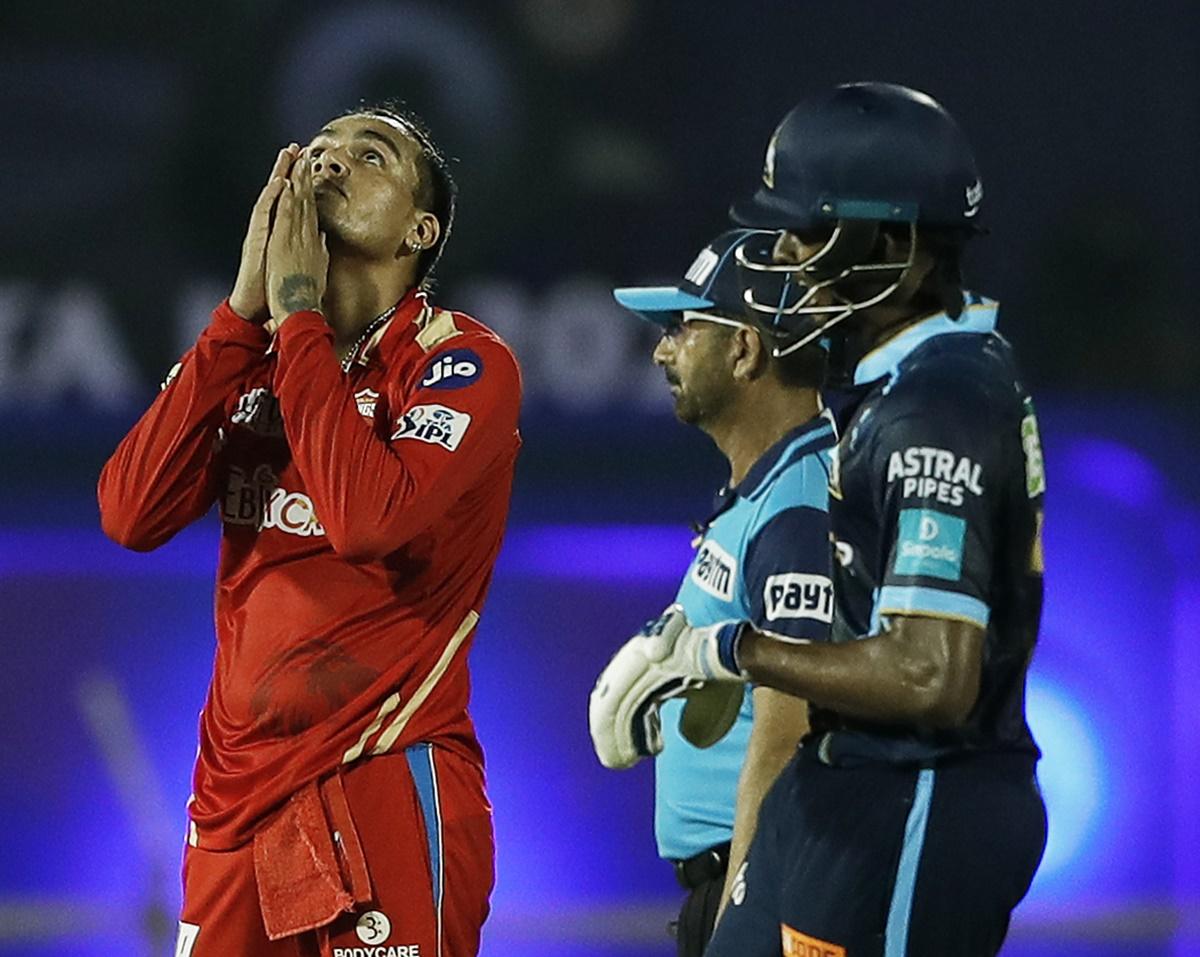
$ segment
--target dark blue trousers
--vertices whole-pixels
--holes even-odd
[[[830,767],[820,762],[813,745],[804,745],[765,797],[745,867],[705,957],[969,957],[996,955],[1007,932],[1011,912],[1026,893],[1045,849],[1046,819],[1031,755],[977,754],[945,761],[934,768],[869,764],[856,767]]]

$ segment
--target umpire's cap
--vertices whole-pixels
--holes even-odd
[[[862,82],[843,85],[800,102],[781,120],[768,145],[761,185],[753,196],[734,204],[729,212],[734,221],[746,226],[800,231],[842,219],[908,222],[974,228],[983,192],[973,152],[955,120],[937,101],[922,92],[889,83]]]
[[[761,245],[760,254],[768,253],[775,238],[773,233],[755,229],[734,229],[723,233],[707,245],[697,256],[680,281],[672,286],[617,288],[613,293],[616,301],[648,321],[665,326],[682,312],[715,310],[736,315],[745,313],[745,277],[739,276],[735,254],[737,249],[748,244]]]

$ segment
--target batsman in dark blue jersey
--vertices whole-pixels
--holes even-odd
[[[783,119],[769,144],[762,185],[732,213],[745,224],[780,230],[771,256],[742,262],[759,290],[764,274],[778,278],[778,295],[756,296],[755,309],[794,334],[796,344],[823,338],[839,357],[846,381],[836,395],[842,431],[831,495],[837,611],[831,642],[788,648],[747,627],[718,629],[715,639],[733,670],[811,701],[810,733],[764,803],[743,881],[707,953],[716,955],[795,954],[968,957],[998,953],[1013,909],[1028,889],[1044,849],[1047,820],[1034,773],[1038,754],[1023,713],[1026,673],[1036,641],[1042,601],[1041,505],[1045,482],[1036,418],[1007,343],[995,332],[996,304],[963,291],[959,264],[963,246],[977,230],[983,190],[971,150],[953,118],[930,97],[901,86],[850,84],[803,102]]]
[[[1038,753],[1024,715],[1025,675],[1037,634],[1042,595],[1040,532],[1044,481],[1034,408],[1016,378],[1010,347],[994,331],[997,304],[968,297],[956,320],[943,312],[917,321],[856,362],[842,412],[843,432],[831,494],[837,609],[832,646],[811,645],[805,658],[743,634],[734,654],[738,666],[757,681],[811,698],[810,729],[799,754],[765,800],[741,887],[722,920],[708,954],[777,954],[781,936],[789,954],[974,955],[998,952],[1013,908],[1025,894],[1044,849],[1045,819],[1033,772]],[[747,950],[748,938],[763,942],[761,949]]]
[[[917,321],[863,357],[853,368],[853,386],[843,394],[844,437],[839,448],[837,477],[831,489],[838,567],[835,575],[840,625],[834,640],[880,634],[886,622],[903,616],[962,623],[983,640],[977,695],[965,720],[913,725],[878,723],[819,708],[814,714],[815,744],[826,764],[844,764],[863,759],[928,764],[977,751],[1038,756],[1024,717],[1024,676],[1037,636],[1042,599],[1041,520],[1045,480],[1035,411],[1016,374],[1011,348],[995,331],[997,303],[967,294],[961,314],[954,320],[943,312]]]
[[[836,613],[829,641],[785,644],[747,622],[690,627],[676,638],[701,663],[810,701],[810,732],[761,805],[756,836],[706,954],[710,957],[927,957],[977,957],[999,952],[1013,909],[1026,893],[1043,853],[1047,823],[1034,772],[1038,754],[1024,715],[1025,677],[1037,635],[1042,597],[1041,523],[1044,474],[1036,418],[1007,344],[995,331],[996,304],[964,292],[959,266],[962,249],[977,227],[983,192],[972,153],[954,119],[926,94],[887,84],[859,82],[805,100],[784,118],[768,145],[762,185],[731,213],[743,225],[778,231],[769,255],[742,254],[748,304],[779,336],[780,354],[823,340],[843,381],[827,394],[842,427],[831,492]]]

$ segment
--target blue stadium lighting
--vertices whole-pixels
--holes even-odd
[[[1120,443],[1102,439],[1082,438],[1069,444],[1060,456],[1059,468],[1069,475],[1073,482],[1108,499],[1133,507],[1146,507],[1161,503],[1164,491],[1162,478],[1155,466],[1139,453]]]
[[[1095,856],[1109,830],[1102,826],[1110,812],[1112,785],[1106,743],[1092,720],[1087,707],[1059,683],[1036,674],[1030,676],[1027,701],[1029,725],[1044,754],[1037,772],[1050,819],[1047,848],[1035,883],[1037,890],[1049,893],[1060,887],[1068,887],[1087,864],[1087,858]]]
[[[558,525],[527,527],[508,534],[497,572],[507,571],[532,577],[599,582],[623,582],[660,581],[675,585],[692,559],[690,531],[683,525]]]

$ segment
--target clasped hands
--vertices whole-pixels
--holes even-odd
[[[292,144],[279,152],[267,182],[254,205],[243,246],[237,279],[230,297],[230,307],[246,320],[262,323],[268,331],[274,332],[292,313],[320,308],[325,289],[329,260],[324,234],[319,230],[312,181],[311,161],[307,150]]]
[[[677,696],[686,698],[681,725],[682,734],[695,746],[706,747],[723,737],[736,719],[744,694],[744,676],[731,663],[741,623],[732,621],[700,627],[691,627],[681,606],[675,603],[644,627],[620,648],[600,675],[589,697],[589,727],[596,754],[605,768],[629,768],[642,758],[659,754],[663,746],[659,709],[662,703]]]

